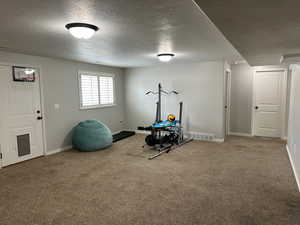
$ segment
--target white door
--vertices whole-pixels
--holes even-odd
[[[0,129],[2,138],[1,139],[2,165],[5,166],[15,163],[34,158],[43,155],[44,152],[43,147],[42,122],[42,116],[40,98],[39,73],[36,70],[35,75],[35,82],[27,82],[13,81],[12,67],[8,66],[0,66],[0,86],[1,106],[0,110],[2,115],[1,121],[2,120]]]
[[[254,98],[254,136],[275,137],[281,137],[282,128],[283,110],[283,82],[285,74],[285,71],[281,70],[282,71],[256,71],[254,81],[254,91],[255,89]]]

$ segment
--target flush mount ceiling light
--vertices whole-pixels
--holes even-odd
[[[169,62],[175,55],[171,53],[165,53],[161,54],[158,54],[157,56],[160,61],[165,62]]]
[[[100,29],[96,26],[91,24],[81,23],[70,23],[65,26],[68,29],[72,36],[79,39],[88,39],[92,37],[95,33],[95,32],[99,30]]]

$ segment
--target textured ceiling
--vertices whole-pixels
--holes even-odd
[[[281,55],[288,54],[300,53],[300,0],[228,0],[224,1],[220,0],[194,0],[226,37],[252,66],[265,65],[273,65],[279,64]]]
[[[173,62],[178,63],[182,62],[240,58],[239,54],[191,0],[60,0],[7,0],[1,3],[0,12],[0,50],[18,52],[36,55],[62,58],[100,64],[123,67],[149,66],[160,63],[155,56],[159,53],[168,52],[174,52],[176,56]],[[69,35],[64,25],[71,22],[84,22],[97,25],[100,29],[91,40],[78,40]]]

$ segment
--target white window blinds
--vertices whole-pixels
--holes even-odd
[[[100,107],[104,105],[113,105],[114,103],[114,77],[112,76],[106,76],[96,75],[92,74],[92,75],[84,73],[85,74],[80,74],[80,80],[79,78],[80,86],[80,95],[81,93],[80,104],[81,108],[93,108]]]
[[[99,77],[100,95],[100,104],[104,104],[105,105],[109,104],[113,104],[114,100],[113,85],[113,78],[111,77],[107,77],[101,76],[103,77]]]
[[[98,78],[97,76],[89,75],[81,75],[81,106],[92,106],[99,105],[99,95]]]

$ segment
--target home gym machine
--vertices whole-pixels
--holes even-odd
[[[180,107],[179,110],[179,120],[176,120],[175,116],[171,114],[167,116],[167,120],[162,121],[161,116],[161,102],[162,94],[174,94],[178,95],[179,93],[177,91],[173,91],[169,92],[163,89],[159,82],[157,92],[149,91],[145,94],[147,95],[149,94],[158,95],[158,100],[156,104],[156,115],[155,122],[151,126],[145,127],[138,127],[138,130],[151,131],[151,134],[147,135],[145,139],[146,144],[159,152],[153,155],[148,158],[150,160],[155,158],[159,156],[164,153],[167,153],[176,148],[193,140],[184,138],[182,123],[182,118],[183,102],[178,103]]]

